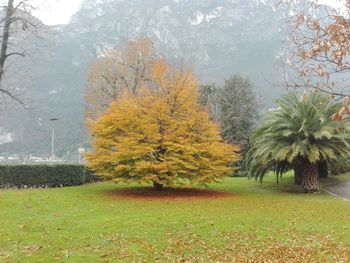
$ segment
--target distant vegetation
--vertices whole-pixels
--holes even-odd
[[[16,92],[24,102],[30,106],[31,113],[11,104],[1,105],[0,124],[1,134],[12,133],[12,142],[0,145],[0,155],[18,154],[45,157],[50,154],[50,135],[51,127],[50,118],[60,118],[56,125],[56,153],[58,157],[71,156],[82,146],[88,147],[89,138],[84,124],[85,108],[84,96],[89,82],[90,65],[104,63],[103,56],[114,51],[125,51],[125,42],[142,37],[152,39],[158,53],[172,62],[177,58],[185,58],[193,68],[201,84],[214,83],[220,87],[225,79],[235,72],[249,78],[264,105],[270,106],[273,98],[284,91],[280,88],[271,86],[268,82],[275,82],[276,74],[274,68],[276,54],[279,50],[281,35],[278,30],[282,22],[280,12],[274,12],[266,2],[240,0],[236,1],[227,0],[201,1],[151,1],[135,0],[109,1],[111,0],[95,1],[85,0],[81,8],[68,25],[45,26],[37,32],[40,38],[28,38],[20,46],[31,54],[24,58],[13,59],[4,83],[14,88],[20,88]],[[114,69],[126,70],[127,66],[113,65]],[[126,59],[126,52],[113,55]],[[107,73],[102,66],[101,71]]]

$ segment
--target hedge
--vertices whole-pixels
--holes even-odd
[[[76,186],[88,183],[99,181],[99,178],[90,171],[85,166],[79,165],[0,165],[0,188],[36,188],[53,187]]]

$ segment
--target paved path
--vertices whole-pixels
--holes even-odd
[[[350,201],[350,181],[348,182],[347,182],[330,186],[328,186],[325,188],[327,192],[333,195],[346,200]]]

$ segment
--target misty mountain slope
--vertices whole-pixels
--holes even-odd
[[[155,42],[157,47],[163,54],[180,58],[185,57],[193,64],[202,81],[218,81],[236,71],[260,81],[260,76],[266,74],[268,78],[272,70],[275,54],[279,46],[279,37],[278,28],[281,22],[270,6],[259,1],[227,0],[211,0],[207,1],[191,0],[183,0],[147,1],[143,0],[123,1],[88,1],[84,2],[82,10],[75,15],[69,28],[72,32],[76,32],[81,38],[83,45],[88,49],[101,50],[112,47],[118,42],[138,36],[144,36],[152,38]],[[264,69],[269,67],[270,73]]]
[[[68,151],[75,152],[80,145],[85,143],[83,115],[84,111],[83,93],[90,63],[96,57],[106,48],[111,48],[126,40],[139,36],[152,38],[161,54],[171,58],[186,59],[194,68],[201,82],[212,82],[221,83],[225,77],[237,72],[252,79],[255,84],[257,93],[262,96],[263,103],[268,104],[282,91],[270,85],[266,80],[274,82],[275,74],[274,64],[276,54],[279,50],[280,40],[279,28],[282,22],[279,17],[265,1],[229,0],[156,0],[85,0],[80,11],[74,15],[70,24],[62,27],[52,27],[51,29],[55,34],[55,45],[48,47],[40,47],[32,56],[33,64],[25,63],[25,67],[29,68],[32,78],[30,87],[26,89],[27,99],[32,102],[33,108],[40,120],[19,109],[2,114],[0,120],[2,129],[13,134],[14,142],[0,145],[0,153],[15,151],[44,155],[50,153],[50,124],[48,119],[55,117],[60,119],[57,123],[57,153],[61,155]]]

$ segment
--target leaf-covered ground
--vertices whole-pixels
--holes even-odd
[[[211,185],[209,189],[228,192],[228,194],[208,194],[201,191],[180,192],[175,196],[171,193],[150,197],[148,191],[144,189],[140,193],[134,189],[121,193],[116,190],[127,187],[104,183],[89,185],[73,188],[26,190],[0,190],[0,262],[171,262],[337,262],[350,262],[350,202],[338,200],[325,194],[317,194],[307,195],[297,191],[292,185],[292,178],[285,178],[279,186],[275,184],[275,179],[272,175],[263,184],[243,178],[226,179],[224,183]],[[336,180],[350,179],[347,175]]]

